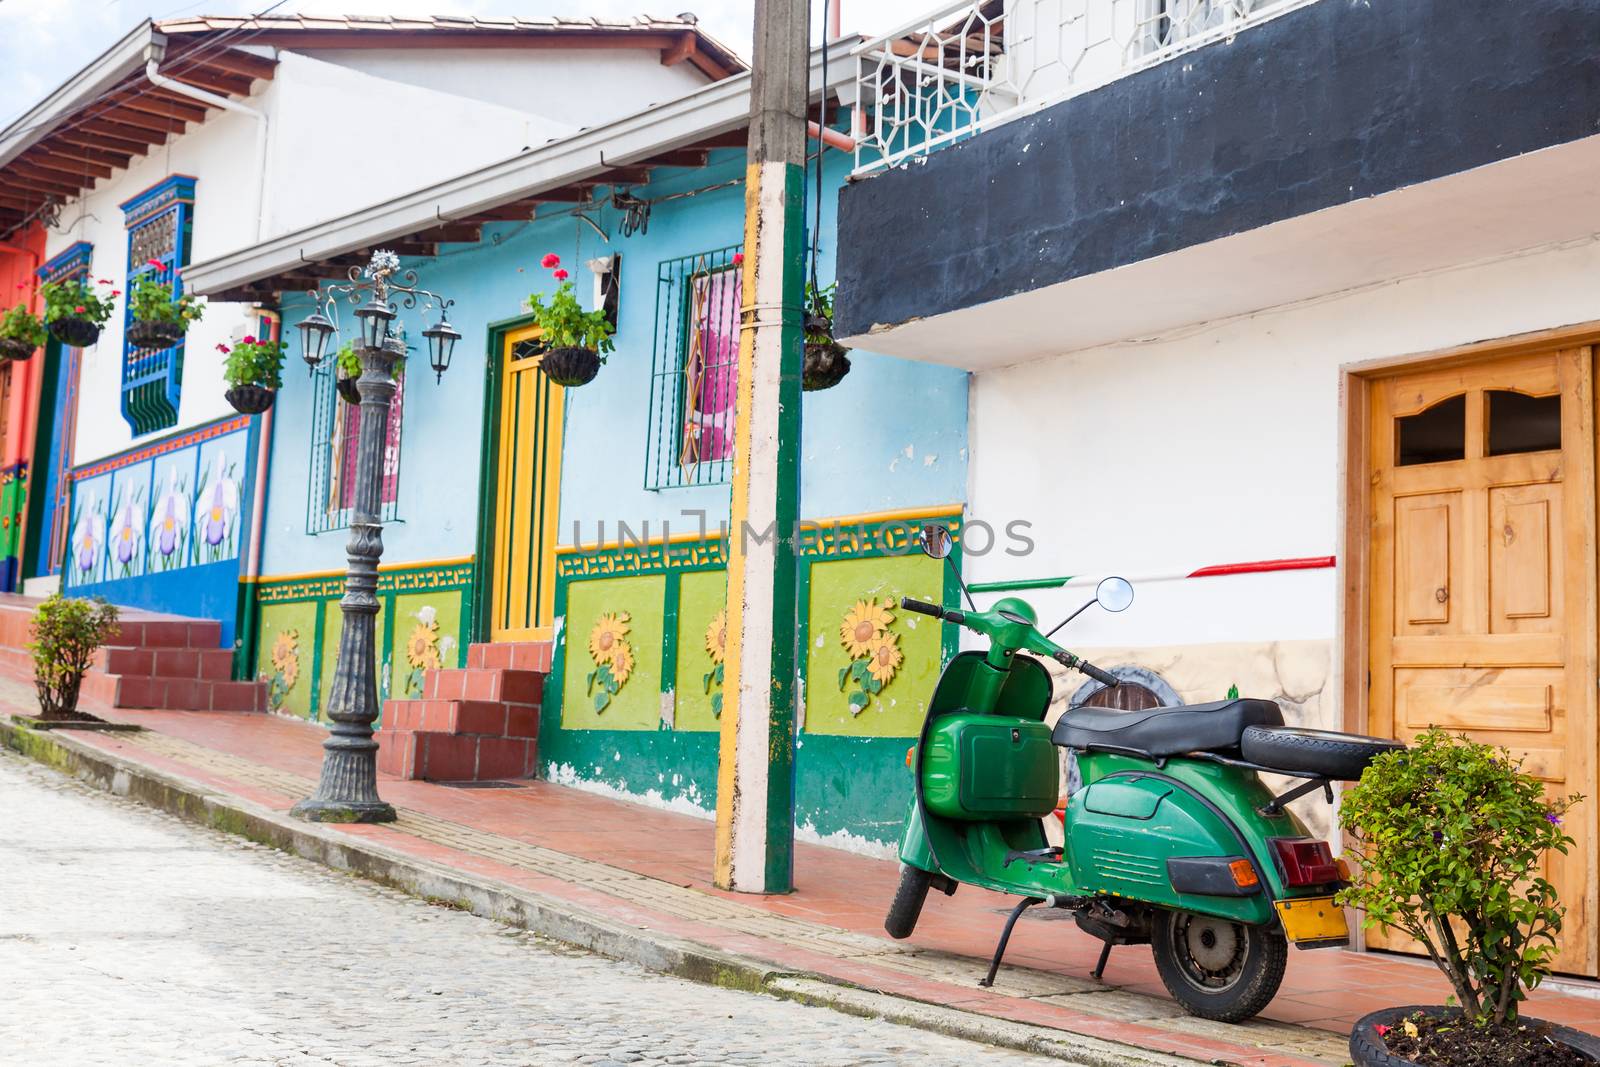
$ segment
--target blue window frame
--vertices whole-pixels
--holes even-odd
[[[126,326],[131,320],[131,291],[140,278],[152,276],[172,286],[175,297],[183,292],[179,270],[188,264],[191,246],[195,177],[175,175],[122,204],[128,236],[127,290],[124,296],[124,348],[122,368],[121,411],[136,437],[176,426],[178,419],[185,345],[183,339],[169,349],[140,348],[127,340]]]

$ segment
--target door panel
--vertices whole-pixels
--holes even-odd
[[[1508,749],[1556,795],[1578,792],[1595,797],[1595,508],[1592,352],[1573,349],[1487,361],[1373,382],[1369,426],[1371,544],[1368,728],[1373,733],[1407,740],[1435,725]],[[1568,910],[1556,969],[1590,975],[1596,974],[1596,812],[1592,799],[1573,809],[1566,826],[1577,842],[1568,856],[1551,856],[1547,871]],[[1406,951],[1421,947],[1373,930],[1368,943]]]
[[[554,593],[554,551],[557,534],[564,390],[538,370],[545,353],[535,328],[508,334],[502,355],[498,431],[499,438],[494,529],[494,563],[490,629],[493,641],[547,640],[552,636]]]

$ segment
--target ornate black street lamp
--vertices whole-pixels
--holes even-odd
[[[343,294],[352,305],[366,299],[355,311],[361,327],[356,348],[363,370],[356,384],[360,399],[360,419],[346,591],[341,603],[343,624],[328,712],[331,726],[316,794],[296,804],[291,814],[311,822],[387,822],[396,819],[395,809],[377,795],[374,725],[379,713],[376,670],[377,575],[382,548],[380,504],[384,449],[391,402],[396,389],[393,368],[406,352],[403,340],[388,333],[397,311],[390,298],[395,295],[410,309],[425,301],[425,311],[437,309],[440,321],[423,334],[428,337],[431,366],[442,376],[458,334],[445,317],[452,302],[418,286],[415,271],[400,273],[397,255],[379,249],[365,268],[351,267],[348,284],[331,285],[308,293],[317,303],[316,311],[299,325],[304,360],[313,372],[325,357],[337,327],[323,311],[336,312],[336,298]]]

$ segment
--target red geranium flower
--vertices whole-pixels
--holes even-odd
[[[742,264],[744,260],[744,254],[741,252],[736,252],[732,257],[732,261],[733,265],[737,266]]]
[[[541,266],[547,269],[558,267],[560,263],[560,257],[554,253],[548,253],[541,259]]]
[[[229,348],[226,344],[218,343],[215,347],[217,351],[226,354],[230,352]]]
[[[114,298],[120,295],[122,291],[114,289],[110,291],[110,296]]]
[[[556,269],[553,273],[553,277],[558,281],[564,281],[569,277],[569,273],[564,269]]]
[[[1385,1036],[1392,1027],[1387,1025],[1379,1024],[1375,1024],[1374,1029],[1380,1037]]]
[[[80,314],[86,314],[86,306],[79,305],[74,308],[75,313]]]
[[[109,279],[97,279],[97,284],[106,285],[110,285],[114,283]]]
[[[159,260],[152,258],[146,260],[146,265],[153,268],[161,269],[163,265]]]

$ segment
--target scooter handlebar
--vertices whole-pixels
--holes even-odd
[[[965,624],[965,613],[952,609],[945,609],[940,606],[903,596],[900,603],[901,609],[928,615],[958,624]]]
[[[1063,649],[1054,655],[1055,659],[1070,669],[1078,670],[1092,679],[1107,687],[1116,687],[1121,682],[1116,676]]]

